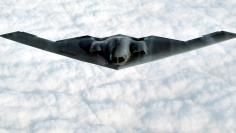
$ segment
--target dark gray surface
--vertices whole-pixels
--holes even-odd
[[[123,35],[118,35],[102,38],[98,38],[89,36],[85,36],[62,40],[53,42],[54,41],[47,40],[25,32],[21,32],[17,31],[19,32],[15,32],[2,35],[1,36],[8,39],[21,43],[44,50],[62,55],[79,60],[103,66],[111,68],[116,69],[124,68],[136,65],[145,63],[159,59],[200,48],[224,41],[235,38],[236,34],[228,32],[222,31],[211,33],[198,38],[187,41],[182,41],[166,38],[154,36],[150,36],[141,38],[136,38]]]

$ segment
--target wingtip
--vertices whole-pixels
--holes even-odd
[[[20,36],[35,36],[35,35],[27,33],[28,32],[16,31],[14,32],[12,32],[0,35],[2,37],[8,39],[12,39],[16,38]]]
[[[203,37],[207,37],[208,39],[208,37],[218,39],[216,38],[220,38],[224,40],[227,40],[236,38],[236,33],[225,31],[221,30],[223,31],[217,31],[209,34],[203,35]]]
[[[6,38],[7,38],[13,34],[11,33],[8,33],[0,35],[1,37]]]
[[[233,36],[231,37],[236,37],[236,33],[226,31],[222,30],[223,31],[218,31],[218,32],[223,34]]]
[[[12,36],[16,34],[16,33],[20,33],[20,31],[14,31],[16,32],[12,32],[0,35],[2,37],[7,38]]]

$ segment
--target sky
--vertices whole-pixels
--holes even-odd
[[[0,133],[22,133],[29,132],[44,133],[48,132],[53,133],[89,133],[93,132],[100,133],[118,133],[122,132],[133,133],[200,133],[235,133],[236,127],[236,39],[231,40],[193,51],[145,64],[117,71],[99,66],[79,61],[51,53],[8,40],[0,37]],[[38,0],[1,0],[0,5],[0,34],[18,31],[25,31],[53,41],[79,36],[88,35],[102,37],[118,34],[123,34],[136,37],[141,37],[153,35],[182,40],[189,40],[213,32],[223,30],[236,33],[236,1],[230,0],[124,0],[52,0],[48,1]]]

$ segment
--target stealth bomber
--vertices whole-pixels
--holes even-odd
[[[193,50],[207,46],[224,41],[231,39],[236,38],[236,34],[224,31],[220,31],[205,35],[201,37],[186,41],[178,40],[155,36],[150,36],[139,38],[131,37],[121,34],[108,37],[100,38],[89,36],[84,36],[67,39],[56,41],[52,41],[24,32],[17,31],[11,33],[0,35],[2,37],[37,48],[65,56],[82,61],[107,67],[118,70],[119,69],[141,64],[160,59],[170,56]]]

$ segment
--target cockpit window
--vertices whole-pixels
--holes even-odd
[[[112,60],[113,63],[123,63],[125,60],[125,58],[123,57],[113,57]]]
[[[122,57],[119,57],[118,59],[118,63],[121,63],[125,61],[126,60]]]

